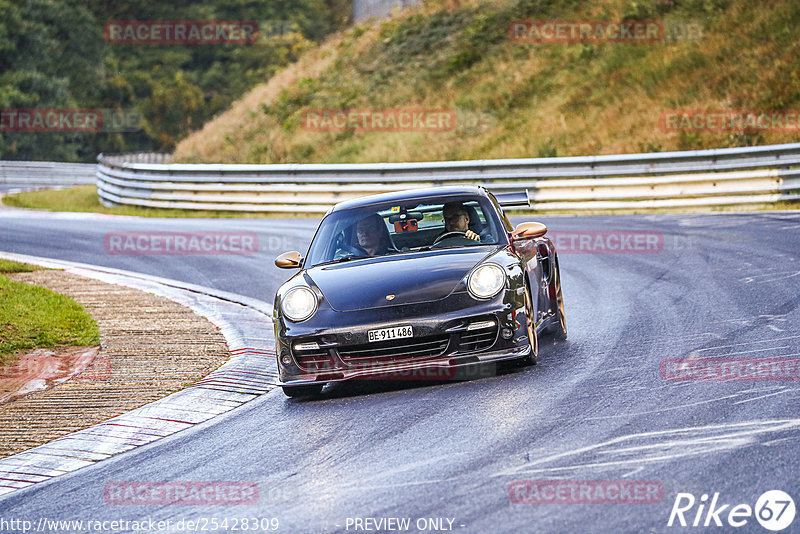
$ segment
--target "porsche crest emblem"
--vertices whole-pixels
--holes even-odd
[[[386,295],[385,299],[389,301],[394,300],[394,299],[396,295],[392,294]]]

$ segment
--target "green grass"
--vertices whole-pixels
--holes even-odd
[[[238,212],[203,210],[192,210],[153,208],[135,206],[105,207],[100,203],[95,186],[91,185],[80,186],[56,190],[46,190],[20,193],[3,197],[2,201],[6,206],[64,212],[83,212],[146,217],[181,218],[261,218],[273,216],[284,218],[293,217],[292,213],[273,215],[267,213],[249,212]]]
[[[43,268],[36,266],[17,262],[0,258],[0,273],[11,273],[32,272]]]
[[[38,348],[48,348],[60,346],[91,345],[99,345],[99,330],[91,316],[74,300],[41,287],[14,281],[0,274],[0,364],[7,363],[20,351]],[[8,265],[15,262],[2,262],[3,269],[19,269],[13,272],[20,272],[22,264]]]

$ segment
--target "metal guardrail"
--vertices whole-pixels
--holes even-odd
[[[101,201],[108,205],[135,205],[152,207],[282,213],[323,213],[337,202],[362,195],[428,186],[459,183],[480,183],[496,193],[529,189],[534,209],[541,211],[586,211],[761,204],[800,199],[800,143],[712,150],[599,156],[442,162],[358,164],[287,164],[265,165],[233,164],[168,164],[166,155],[99,155],[97,169],[97,185]]]
[[[0,185],[4,185],[24,187],[59,186],[66,186],[88,184],[95,184],[96,165],[92,164],[45,162],[17,161],[0,161]]]

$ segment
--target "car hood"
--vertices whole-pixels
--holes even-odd
[[[472,268],[497,250],[496,246],[480,246],[474,247],[392,255],[318,266],[308,269],[306,273],[321,291],[332,308],[337,311],[352,311],[396,305],[421,303],[442,299],[451,293]],[[387,300],[387,295],[395,295],[392,300]]]

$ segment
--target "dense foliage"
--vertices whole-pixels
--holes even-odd
[[[788,110],[784,115],[795,117],[800,104],[800,43],[796,29],[800,23],[800,1],[774,0],[765,4],[736,0],[495,0],[430,0],[386,20],[354,26],[288,68],[292,75],[275,77],[255,94],[262,97],[239,101],[229,110],[180,142],[173,155],[184,162],[269,163],[322,163],[420,161],[540,157],[684,150],[797,142],[799,129],[795,126],[751,129],[669,129],[661,121],[669,110],[746,111],[758,114]],[[512,21],[620,21],[633,19],[659,21],[664,33],[657,40],[638,42],[517,42],[508,36]],[[447,109],[456,115],[456,127],[450,130],[396,131],[309,128],[304,121],[307,110],[380,109]]]
[[[0,131],[0,159],[35,160],[92,161],[98,152],[141,151],[168,151],[187,134],[230,105],[247,90],[270,77],[330,33],[349,23],[351,3],[341,0],[213,0],[168,2],[149,0],[122,3],[85,0],[0,0],[0,110],[70,108],[104,110],[103,116],[119,119],[115,125],[107,120],[102,132],[22,132]],[[259,25],[259,38],[254,44],[113,44],[104,39],[103,28],[110,21],[256,21]]]

